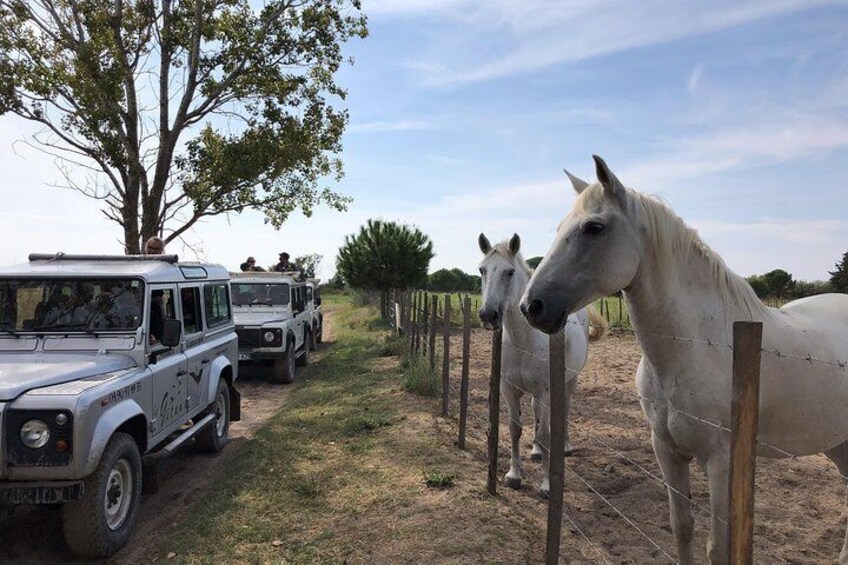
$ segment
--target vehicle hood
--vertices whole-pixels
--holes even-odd
[[[43,355],[16,354],[0,356],[0,401],[9,401],[32,389],[59,384],[131,368],[136,365],[133,359],[124,355],[101,355],[57,354]]]
[[[277,322],[282,322],[292,319],[287,313],[273,312],[234,312],[234,321],[237,326],[261,326],[268,323]]]

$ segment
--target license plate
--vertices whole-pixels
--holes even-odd
[[[238,360],[243,361],[247,361],[251,360],[252,357],[250,353],[239,353],[238,356]]]

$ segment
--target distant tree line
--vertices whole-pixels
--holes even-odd
[[[441,269],[429,275],[427,285],[428,290],[439,292],[458,292],[465,291],[475,293],[481,292],[481,277],[476,275],[469,274],[457,268],[451,269]]]
[[[760,299],[778,299],[791,300],[819,294],[834,292],[848,293],[848,253],[847,251],[835,266],[835,271],[829,272],[831,278],[827,281],[811,281],[795,280],[790,273],[782,269],[776,269],[760,275],[753,275],[746,279]]]

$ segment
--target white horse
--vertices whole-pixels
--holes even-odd
[[[543,461],[543,480],[540,491],[546,498],[549,493],[550,400],[549,383],[549,336],[531,328],[519,311],[519,303],[532,273],[519,252],[520,238],[516,233],[509,241],[492,246],[484,235],[480,234],[478,240],[479,246],[485,257],[480,264],[482,279],[482,305],[479,316],[485,328],[490,330],[503,323],[503,346],[500,389],[508,407],[511,442],[511,455],[510,468],[506,476],[506,485],[512,488],[520,488],[523,472],[520,457],[520,438],[522,434],[520,400],[524,393],[530,394],[534,413],[535,435],[530,458]],[[605,321],[590,306],[570,316],[565,336],[566,346],[565,360],[567,369],[565,393],[565,448],[567,455],[572,452],[568,438],[568,415],[571,399],[577,384],[577,374],[583,367],[587,359],[589,341],[599,339],[603,333]]]
[[[689,462],[696,457],[708,476],[713,524],[707,550],[711,563],[728,563],[727,529],[729,452],[732,364],[732,323],[740,319],[763,322],[758,454],[773,457],[784,455],[769,446],[797,455],[823,453],[833,461],[843,476],[848,476],[848,377],[842,364],[848,356],[848,296],[832,294],[805,298],[775,309],[764,306],[744,279],[729,270],[724,263],[664,202],[625,188],[599,157],[595,157],[598,183],[591,185],[572,177],[578,197],[571,212],[560,224],[555,242],[533,276],[520,306],[531,325],[548,332],[558,331],[567,315],[599,297],[623,289],[643,353],[635,381],[652,433],[653,448],[669,488],[670,516],[681,564],[693,562],[692,534],[694,529],[689,500],[676,493],[689,493]],[[689,415],[721,423],[725,430],[703,424]],[[848,564],[848,535],[840,555],[840,563]],[[689,338],[674,341],[669,336]]]

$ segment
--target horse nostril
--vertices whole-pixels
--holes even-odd
[[[538,299],[533,299],[535,300],[530,301],[526,309],[526,314],[530,316],[535,317],[541,315],[544,310],[544,305],[542,301]]]

